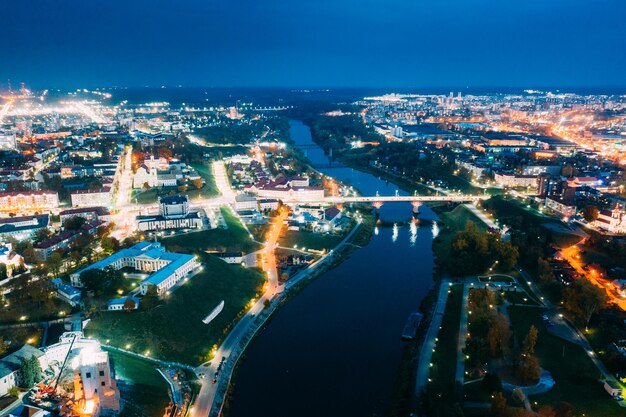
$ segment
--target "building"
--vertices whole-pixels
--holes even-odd
[[[26,343],[22,348],[0,359],[0,396],[7,395],[10,389],[16,387],[20,387],[23,385],[22,376],[22,371],[23,361],[34,357],[38,359],[41,369],[43,370],[47,368],[48,364],[47,358],[42,351]]]
[[[44,215],[26,216],[7,218],[0,219],[0,237],[12,237],[18,240],[22,240],[32,238],[37,231],[44,228],[47,228],[49,224],[49,214]]]
[[[1,132],[0,133],[0,150],[12,150],[16,149],[17,146],[16,137],[15,133]]]
[[[64,210],[59,213],[61,223],[64,224],[66,220],[76,217],[84,218],[87,222],[97,220],[105,222],[110,220],[110,212],[104,207],[86,207],[84,208],[80,208]]]
[[[522,175],[517,175],[513,173],[501,172],[494,172],[494,179],[497,184],[505,188],[536,188],[538,184],[538,179],[536,176]]]
[[[7,243],[0,245],[0,263],[5,265],[6,269],[7,277],[12,277],[14,270],[24,267],[24,260],[22,256],[13,251],[11,243]]]
[[[457,166],[469,172],[472,177],[477,178],[481,178],[489,172],[489,167],[479,164],[473,163],[469,161],[457,160],[456,163]]]
[[[71,193],[71,202],[73,207],[90,207],[99,206],[110,207],[112,204],[112,191],[110,187],[103,187],[99,189],[79,190]]]
[[[608,233],[613,234],[626,234],[626,212],[618,207],[617,206],[612,210],[603,210],[598,213],[598,218],[593,224],[598,228]]]
[[[160,296],[166,295],[170,289],[200,266],[195,256],[191,255],[168,252],[157,242],[149,242],[145,241],[136,244],[130,248],[121,250],[114,254],[70,275],[73,286],[82,287],[80,276],[82,272],[92,269],[103,269],[109,267],[116,269],[128,267],[151,274],[142,281],[139,288],[144,296],[150,286],[156,286]]]
[[[79,230],[66,230],[34,245],[34,252],[38,259],[43,260],[47,260],[52,253],[58,250],[63,250],[69,247],[70,243],[78,237],[81,233],[83,231],[87,233],[92,234],[96,232],[98,227],[102,226],[104,223],[97,220],[83,224]]]
[[[258,205],[257,198],[253,195],[245,193],[235,196],[235,211],[249,211],[258,209]]]
[[[555,197],[545,197],[545,207],[549,209],[566,217],[573,217],[576,213],[576,206],[572,204],[567,200],[560,199]]]
[[[73,307],[80,304],[80,300],[82,296],[82,292],[78,289],[69,285],[65,284],[60,278],[56,278],[50,281],[55,286],[58,298],[68,303]]]
[[[127,297],[114,298],[107,303],[107,311],[123,311],[126,304],[129,299],[132,303],[132,309],[135,310],[139,308],[140,300],[136,297],[131,296]]]
[[[204,228],[206,221],[206,215],[203,209],[190,210],[188,196],[180,196],[159,197],[159,215],[145,215],[137,216],[138,230],[143,231],[180,229],[195,229]]]
[[[58,193],[50,191],[29,191],[27,192],[8,192],[0,193],[0,210],[5,211],[28,210],[52,210],[58,208],[59,202]]]
[[[61,382],[66,386],[73,386],[72,415],[87,417],[97,417],[101,415],[113,415],[120,410],[120,394],[116,384],[109,359],[108,352],[104,351],[98,341],[94,339],[85,338],[81,332],[66,332],[61,335],[59,342],[44,348],[45,356],[50,364],[59,367],[67,361],[67,369],[73,370],[73,374]]]

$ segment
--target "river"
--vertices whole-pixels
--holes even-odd
[[[231,417],[265,416],[280,417],[309,417],[384,416],[389,406],[403,347],[400,335],[409,313],[416,309],[433,284],[432,277],[433,262],[432,240],[438,226],[430,221],[437,216],[425,206],[420,209],[420,221],[413,229],[405,222],[411,218],[411,205],[407,203],[389,203],[380,208],[380,217],[387,222],[402,222],[404,226],[378,228],[368,245],[356,251],[340,265],[312,282],[299,294],[283,306],[250,347],[237,375],[234,401],[229,412]],[[329,160],[319,147],[314,147],[309,128],[298,121],[290,121],[291,138],[299,145],[306,145],[307,157],[327,175],[351,184],[363,194],[394,195],[397,187],[373,176],[347,167],[327,168]]]

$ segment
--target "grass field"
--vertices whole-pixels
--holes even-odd
[[[508,308],[511,321],[511,326],[517,340],[523,340],[531,325],[535,325],[539,331],[536,353],[542,367],[551,372],[556,384],[551,390],[544,394],[532,396],[530,401],[537,401],[539,405],[565,401],[571,404],[576,411],[576,415],[599,416],[626,416],[626,409],[622,408],[607,394],[598,380],[601,376],[600,373],[581,347],[568,342],[549,334],[542,322],[541,317],[544,311],[543,309],[517,306]]]
[[[197,364],[205,358],[213,346],[223,338],[226,329],[244,309],[248,303],[261,289],[265,279],[264,275],[256,269],[246,269],[237,265],[229,265],[215,257],[204,254],[202,258],[204,270],[171,294],[162,304],[149,311],[125,312],[103,312],[94,318],[87,329],[88,334],[97,337],[103,341],[110,340],[111,345],[121,347],[130,344],[130,350],[140,353],[149,351],[151,355],[159,359],[179,361],[184,363]],[[225,303],[224,309],[208,326],[201,322],[223,299]]]
[[[155,370],[154,366],[144,361],[114,352],[109,352],[109,356],[113,364],[116,375],[116,379],[123,405],[121,415],[129,417],[158,416],[162,415],[169,401],[169,387],[164,378]]]
[[[183,252],[192,252],[196,253],[206,251],[241,251],[245,253],[253,252],[260,249],[261,245],[251,239],[248,232],[234,215],[227,208],[222,208],[221,212],[228,227],[227,229],[220,228],[164,238],[162,242],[169,250]]]
[[[187,192],[191,200],[192,199],[198,199],[214,197],[220,194],[216,185],[211,166],[210,165],[192,164],[191,165],[205,181],[205,184],[202,189],[198,190],[192,190]]]
[[[327,251],[333,248],[343,240],[343,235],[338,235],[324,234],[302,231],[293,231],[285,230],[281,235],[278,242],[279,245],[288,248],[292,248],[295,244],[299,248],[304,248],[308,249],[321,250],[326,249]]]
[[[456,284],[450,287],[452,292],[449,294],[440,330],[437,337],[436,349],[432,356],[432,361],[433,365],[431,369],[430,376],[433,385],[445,393],[453,392],[455,383],[458,336],[462,303],[463,285]]]

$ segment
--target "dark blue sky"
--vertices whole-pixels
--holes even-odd
[[[219,0],[38,0],[1,0],[0,5],[0,84],[5,85],[8,77],[16,84],[22,80],[35,88],[52,87],[173,85],[219,87],[274,86],[296,87],[391,87],[572,86],[626,86],[626,0]]]

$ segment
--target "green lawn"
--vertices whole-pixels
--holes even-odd
[[[462,303],[463,285],[457,284],[450,287],[452,292],[449,294],[440,330],[438,334],[438,341],[434,352],[432,358],[433,367],[431,369],[430,376],[433,386],[445,393],[453,392],[455,383],[458,336]]]
[[[216,185],[211,166],[209,165],[195,164],[191,164],[191,167],[195,169],[202,178],[204,179],[205,183],[202,189],[198,190],[191,190],[187,192],[191,200],[192,199],[198,199],[214,197],[220,195]]]
[[[162,243],[171,251],[187,252],[220,251],[241,251],[245,253],[253,252],[260,249],[261,245],[253,241],[250,237],[248,232],[234,215],[226,208],[222,208],[221,212],[228,227],[227,229],[218,228],[169,237],[163,238]]]
[[[237,265],[229,265],[215,257],[206,254],[201,256],[204,270],[174,292],[159,306],[149,311],[125,312],[103,312],[95,317],[87,328],[87,333],[103,341],[110,340],[111,345],[123,347],[127,344],[131,345],[130,350],[141,353],[149,350],[151,355],[159,359],[179,361],[184,363],[197,364],[206,358],[213,345],[219,342],[225,336],[225,330],[245,308],[247,303],[261,291],[265,278],[261,272],[255,269],[246,269]],[[208,326],[201,322],[223,299],[225,303],[224,309]]]
[[[162,415],[169,402],[169,387],[166,381],[156,370],[152,364],[126,355],[114,352],[109,352],[109,356],[113,364],[115,371],[117,384],[120,391],[120,395],[123,401],[122,415],[129,417],[158,416]]]
[[[556,382],[555,386],[547,393],[530,397],[531,401],[537,401],[540,405],[565,401],[571,404],[576,411],[577,415],[584,413],[589,416],[626,416],[626,409],[622,408],[607,394],[598,380],[601,375],[581,347],[565,341],[549,334],[542,322],[541,315],[545,313],[543,309],[517,306],[508,308],[511,321],[511,326],[517,340],[523,340],[531,325],[535,325],[539,331],[536,353],[542,367],[550,371]]]
[[[321,250],[326,249],[327,251],[333,248],[342,241],[344,237],[343,235],[325,234],[302,231],[293,231],[285,230],[281,235],[278,242],[281,247],[292,248],[295,244],[299,249],[304,248],[308,249]]]

